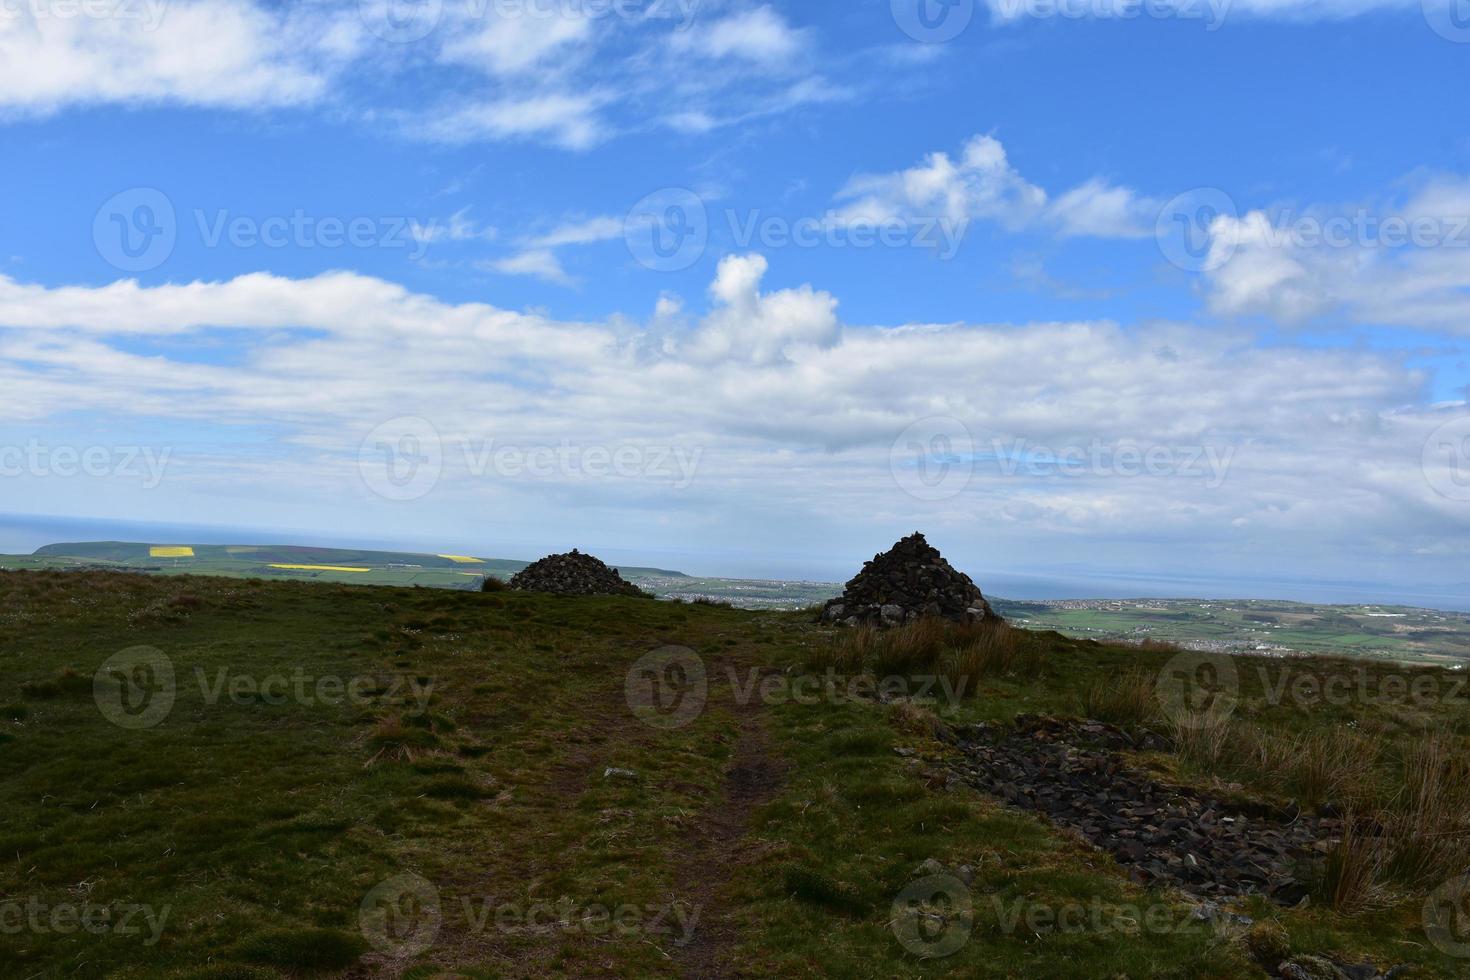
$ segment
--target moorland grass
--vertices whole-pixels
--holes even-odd
[[[887,635],[819,628],[808,614],[751,613],[713,605],[207,579],[25,572],[0,574],[0,878],[0,895],[45,903],[168,906],[168,924],[155,946],[127,936],[29,930],[0,942],[0,976],[249,977],[328,975],[383,966],[362,943],[358,908],[374,885],[406,872],[433,882],[445,901],[436,943],[394,968],[410,976],[680,976],[690,965],[671,935],[552,926],[499,928],[482,911],[568,902],[573,927],[591,907],[657,908],[696,896],[725,921],[718,958],[751,975],[1260,977],[1255,947],[1418,965],[1423,976],[1460,976],[1465,966],[1427,943],[1420,917],[1425,893],[1465,864],[1466,707],[1399,696],[1308,706],[1268,698],[1282,668],[1325,675],[1357,663],[1242,661],[1240,706],[1225,728],[1192,746],[1163,724],[1147,690],[1174,651],[1098,644],[1016,629],[924,627]],[[1272,803],[1351,803],[1372,832],[1343,843],[1310,906],[1289,910],[1250,900],[1237,907],[1263,924],[1254,939],[1191,922],[1183,895],[1138,889],[1111,860],[1037,819],[946,781],[937,725],[1008,721],[1022,713],[1097,716],[1174,736],[1173,750],[1134,757],[1160,777]],[[894,901],[929,860],[969,870],[973,920],[969,942],[942,960],[918,957],[894,938]],[[829,696],[744,703],[728,678],[757,667],[779,676],[896,670],[967,679],[964,697],[953,700]],[[180,685],[172,712],[152,729],[126,730],[107,722],[92,699],[92,675],[112,653],[141,644],[167,653]],[[628,669],[647,652],[672,645],[696,651],[708,669],[708,705],[684,727],[641,724],[623,699]],[[781,777],[713,856],[706,845],[737,786],[729,772],[756,724]],[[209,693],[224,675],[362,679],[359,698],[337,701]],[[1017,913],[1070,906],[1124,910],[1106,929],[1031,932]],[[1126,911],[1155,905],[1169,914],[1170,929],[1131,929]],[[1378,693],[1392,665],[1374,664],[1366,688]],[[632,771],[634,779],[603,778],[607,768]]]

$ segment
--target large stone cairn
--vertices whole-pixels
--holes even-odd
[[[545,557],[529,565],[510,579],[509,589],[567,595],[622,595],[643,596],[647,594],[622,578],[618,571],[609,567],[597,558],[574,549],[571,553]]]
[[[862,571],[846,584],[843,595],[827,603],[821,614],[821,621],[848,625],[896,626],[924,617],[934,617],[959,622],[999,619],[971,579],[951,566],[936,549],[929,545],[922,534],[916,533],[895,544],[893,548],[865,563]]]

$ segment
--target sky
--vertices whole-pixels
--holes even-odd
[[[1434,597],[1425,604],[1470,605],[1470,111],[1470,0],[850,0],[841,4],[723,0],[0,0],[0,513],[223,529],[255,539],[349,541],[526,558],[579,546],[616,560],[710,574],[837,579],[916,528],[979,582],[1025,578],[1076,595],[1107,579],[1158,594]]]

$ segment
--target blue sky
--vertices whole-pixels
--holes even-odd
[[[1346,581],[1470,596],[1461,561],[1470,528],[1470,139],[1463,99],[1470,77],[1470,4],[1460,0],[1062,0],[882,0],[827,5],[697,0],[380,0],[282,5],[243,1],[0,0],[0,377],[9,393],[0,425],[4,512],[210,525],[528,555],[574,546],[705,572],[833,577],[916,526],[979,576],[1128,576],[1221,583]]]

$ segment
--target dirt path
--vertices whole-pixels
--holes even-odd
[[[733,951],[739,936],[727,895],[734,875],[760,857],[760,846],[745,839],[753,811],[776,797],[788,766],[776,753],[766,726],[765,709],[756,699],[747,704],[738,704],[727,682],[716,696],[728,697],[738,720],[738,736],[725,776],[725,796],[702,813],[681,860],[676,888],[677,898],[701,914],[692,941],[676,950],[675,961],[682,977],[703,979],[740,976],[738,966],[733,960]],[[726,663],[719,664],[715,674],[723,679],[729,677]]]

